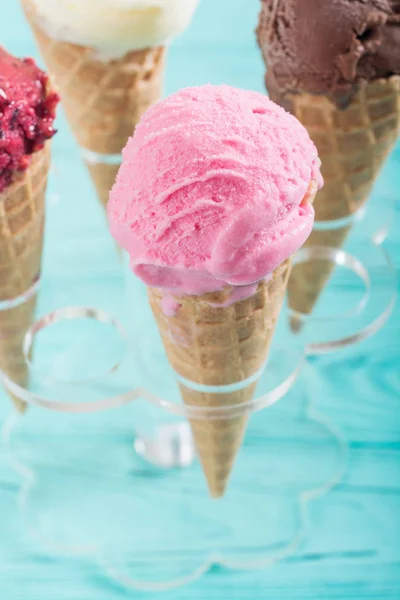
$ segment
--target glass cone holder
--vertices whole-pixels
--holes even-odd
[[[362,341],[379,331],[391,314],[397,297],[396,273],[390,258],[384,247],[384,242],[389,233],[394,215],[394,204],[391,198],[374,196],[362,209],[350,217],[334,221],[315,222],[314,231],[322,235],[316,239],[324,240],[335,239],[335,231],[349,228],[341,247],[317,244],[307,244],[294,256],[292,278],[298,274],[297,269],[306,269],[306,273],[312,275],[313,270],[319,270],[328,274],[324,285],[311,313],[301,311],[304,305],[302,295],[307,296],[308,291],[306,278],[298,288],[297,297],[292,295],[288,312],[290,321],[303,341],[307,355],[316,355],[328,353]]]
[[[312,532],[308,516],[308,503],[331,489],[341,477],[346,461],[346,444],[341,434],[309,405],[301,381],[296,382],[312,341],[290,331],[288,310],[283,308],[267,364],[257,375],[257,387],[253,399],[247,403],[215,409],[186,406],[180,398],[177,377],[169,365],[141,282],[128,273],[124,285],[122,281],[100,291],[97,280],[74,280],[68,288],[68,296],[75,305],[65,306],[65,285],[60,291],[56,280],[44,280],[43,302],[39,302],[38,318],[25,335],[22,348],[31,380],[26,389],[2,373],[7,390],[30,405],[23,418],[11,413],[2,429],[2,454],[18,478],[17,504],[29,540],[52,554],[91,558],[94,567],[127,588],[155,591],[180,586],[198,577],[215,564],[236,569],[261,568],[292,555]],[[188,420],[209,423],[242,416],[251,416],[225,497],[211,501],[195,451]],[[325,331],[326,319],[320,319],[318,332]],[[228,390],[202,387],[201,391],[224,392]],[[198,384],[180,381],[192,389],[198,390]],[[254,379],[236,385],[235,389],[252,384]],[[349,335],[343,344],[355,342]]]
[[[125,587],[141,590],[155,591],[178,587],[196,579],[216,564],[231,569],[258,569],[291,556],[312,532],[308,509],[311,502],[329,491],[341,479],[346,462],[346,444],[341,435],[308,404],[300,381],[281,402],[264,411],[253,414],[226,494],[221,500],[211,500],[208,495],[200,465],[193,461],[194,451],[189,428],[185,422],[165,418],[166,411],[142,398],[113,410],[90,413],[60,412],[31,407],[22,418],[11,413],[2,430],[2,451],[7,464],[15,471],[17,486],[17,505],[28,543],[52,555],[88,558],[95,569]],[[147,446],[147,452],[141,454],[139,440]]]
[[[3,381],[8,391],[30,405],[22,418],[11,414],[2,427],[2,455],[17,477],[17,504],[28,540],[52,554],[87,557],[110,577],[130,587],[157,589],[181,584],[192,578],[209,564],[218,548],[230,548],[226,555],[235,556],[237,541],[224,535],[217,543],[204,537],[212,528],[223,503],[232,507],[232,513],[216,533],[226,533],[241,509],[241,491],[214,504],[209,498],[201,469],[196,460],[187,418],[217,420],[226,416],[247,415],[273,404],[291,389],[301,367],[304,353],[295,343],[288,354],[277,344],[270,354],[275,357],[259,375],[259,391],[252,402],[242,406],[226,407],[223,415],[209,410],[205,414],[180,402],[176,380],[163,353],[159,336],[152,333],[153,319],[148,320],[146,294],[135,298],[135,313],[143,326],[141,339],[132,335],[132,323],[124,317],[124,285],[114,282],[106,292],[98,280],[84,277],[70,282],[67,293],[63,281],[43,279],[37,319],[27,331],[21,349],[31,378],[26,389],[3,373]],[[188,527],[182,527],[181,517],[199,513],[199,523],[192,524],[193,558],[185,558]],[[177,561],[152,562],[151,556],[164,552],[174,551]],[[165,500],[156,524],[151,512],[157,512],[161,482],[164,487]],[[187,504],[188,494],[199,501],[198,509]],[[72,306],[64,306],[65,292],[70,297]],[[275,538],[285,547],[290,543],[285,538]],[[252,555],[252,563],[259,554],[256,550]]]
[[[57,264],[51,265],[52,254],[46,254],[35,321],[22,337],[21,353],[30,376],[26,387],[1,372],[7,391],[30,405],[22,417],[12,412],[1,427],[1,455],[17,475],[17,506],[25,527],[27,542],[52,554],[90,558],[95,568],[127,588],[154,591],[177,587],[195,579],[216,564],[235,569],[262,568],[292,555],[312,532],[308,511],[309,502],[330,490],[340,480],[346,461],[346,443],[338,430],[309,404],[300,374],[306,356],[348,346],[374,333],[390,314],[395,294],[394,274],[389,260],[380,244],[387,226],[379,226],[379,239],[371,235],[365,243],[326,252],[326,260],[339,267],[340,282],[334,287],[336,313],[329,311],[302,318],[305,326],[296,334],[290,328],[291,311],[284,305],[266,366],[250,381],[238,383],[235,389],[258,383],[251,402],[212,410],[186,406],[181,399],[176,375],[169,365],[147,299],[145,287],[126,270],[125,282],[112,276],[111,263],[104,277],[98,271],[98,256],[95,261],[97,278],[77,254],[73,279],[65,272],[58,278],[63,254],[56,254]],[[210,423],[249,415],[247,430],[225,497],[211,501],[196,454],[188,421]],[[65,203],[54,202],[49,218],[68,217]],[[314,250],[300,253],[295,261],[320,259]],[[17,299],[9,299],[0,305],[3,320]],[[179,381],[197,391],[198,384]],[[217,394],[227,389],[203,389]],[[26,299],[37,291],[28,289]]]

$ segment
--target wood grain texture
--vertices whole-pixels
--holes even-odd
[[[341,428],[349,442],[349,460],[343,481],[330,494],[313,502],[311,509],[312,532],[294,557],[264,571],[242,572],[215,567],[198,582],[183,589],[157,595],[125,591],[100,574],[92,560],[53,557],[29,538],[17,513],[15,500],[20,478],[0,459],[0,598],[6,600],[118,600],[160,597],[170,600],[249,600],[253,599],[294,600],[367,600],[398,599],[400,595],[400,328],[400,308],[398,304],[391,320],[378,335],[354,349],[325,358],[311,361],[306,372],[307,394],[312,396],[316,406]],[[97,207],[95,195],[62,115],[59,121],[60,132],[54,142],[55,166],[50,185],[44,273],[46,278],[39,311],[49,306],[92,301],[107,309],[108,290],[122,285],[120,265],[107,231],[104,216]],[[223,1],[203,0],[193,26],[171,49],[167,73],[167,91],[171,92],[183,86],[208,82],[263,89],[263,69],[254,38],[258,0],[231,0],[228,12]],[[16,2],[6,2],[0,25],[1,42],[16,54],[37,55],[31,36]],[[398,145],[375,189],[375,195],[396,199],[400,185],[400,149]],[[397,201],[397,212],[390,238],[386,243],[400,276],[400,209]],[[183,567],[199,559],[203,550],[194,545],[178,558]],[[160,572],[167,568],[172,548],[167,547],[158,555]],[[201,515],[188,511],[188,527],[193,529],[201,523]],[[267,451],[254,428],[252,442],[260,452]],[[8,404],[0,392],[0,423],[5,418]],[[50,432],[38,422],[38,435],[52,443]],[[104,444],[111,449],[116,440],[104,436]],[[286,407],[284,403],[278,409],[284,417]]]

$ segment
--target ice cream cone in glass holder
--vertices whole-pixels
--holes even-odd
[[[370,3],[356,7],[354,11],[346,11],[334,3],[314,7],[312,17],[315,23],[324,22],[324,27],[318,27],[309,44],[304,44],[308,12],[312,9],[308,2],[287,3],[280,1],[274,2],[262,1],[257,30],[257,38],[267,69],[264,81],[270,97],[299,119],[316,145],[322,164],[321,170],[325,183],[314,202],[316,221],[313,231],[295,265],[288,288],[289,303],[293,310],[292,327],[298,331],[303,327],[301,315],[319,313],[325,304],[326,315],[337,307],[329,303],[329,295],[343,279],[335,266],[349,264],[348,252],[357,236],[364,246],[368,241],[381,245],[386,233],[389,212],[384,198],[378,193],[371,203],[370,197],[395,146],[399,134],[400,116],[400,68],[396,50],[398,44],[399,8],[394,4],[385,10]],[[360,267],[363,256],[354,256],[360,265],[352,264],[368,289],[368,266],[362,275]],[[354,313],[356,318],[362,304],[369,301],[365,296]],[[310,255],[316,256],[313,265],[309,260]],[[333,259],[331,263],[327,260],[328,254]]]
[[[270,270],[260,272],[255,285],[219,286],[219,290],[163,297],[160,285],[147,288],[126,266],[126,281],[105,285],[103,279],[78,276],[74,279],[49,278],[43,272],[43,294],[37,320],[23,337],[21,352],[30,374],[29,390],[4,372],[3,381],[11,393],[31,406],[21,419],[12,414],[2,428],[3,452],[20,481],[16,502],[24,521],[26,536],[35,544],[41,543],[49,553],[86,557],[100,571],[129,588],[154,591],[179,586],[197,578],[215,564],[244,569],[261,568],[295,553],[309,531],[307,507],[309,500],[328,491],[340,479],[345,459],[346,444],[338,431],[310,406],[299,376],[307,354],[336,350],[373,334],[390,314],[396,287],[390,265],[379,245],[369,254],[328,254],[326,259],[355,274],[380,303],[359,302],[356,314],[323,315],[314,326],[308,319],[298,333],[290,327],[292,315],[282,303],[290,267],[287,257],[298,249],[301,242],[285,254],[277,252]],[[226,235],[228,251],[233,237],[240,244],[249,235],[239,235],[242,222],[259,241],[255,197],[266,203],[269,188],[260,193],[260,185],[269,179],[241,177],[237,169],[247,168],[239,156],[225,157],[226,148],[243,149],[243,139],[221,132],[209,140],[214,158],[216,142],[223,141],[222,167],[212,161],[210,177],[218,175],[212,207],[223,197],[229,220],[222,231],[227,233],[238,224],[238,235]],[[293,215],[309,228],[313,210],[307,204],[314,181],[311,166],[317,166],[315,149],[305,137],[306,157]],[[263,96],[248,94],[252,102],[244,123],[257,139],[259,121],[270,111],[279,113],[301,137],[305,132],[282,111],[270,106]],[[206,94],[221,96],[214,106],[217,111],[231,94],[236,99],[246,91],[206,88]],[[264,267],[287,222],[285,218],[259,263]],[[204,89],[183,92],[191,105],[201,99]],[[253,168],[265,169],[255,145]],[[176,117],[181,104],[169,99],[175,109],[165,117]],[[237,221],[237,202],[245,203],[241,221]],[[132,227],[121,228],[121,240],[132,234]],[[259,248],[255,242],[250,247],[249,265],[254,268],[251,251]],[[188,114],[198,118],[200,101]],[[176,187],[167,188],[160,201],[166,200]],[[230,111],[235,127],[239,123],[236,110]],[[193,179],[201,184],[208,181],[207,174]],[[298,477],[304,468],[308,474],[306,483]],[[284,180],[297,172],[282,170]],[[229,186],[233,160],[233,195]],[[313,261],[316,255],[309,251],[304,260]],[[174,159],[173,167],[179,171],[183,164]],[[142,169],[158,165],[146,160]],[[271,211],[278,195],[270,195]],[[177,300],[182,304],[174,323]],[[142,247],[133,237],[133,250]],[[239,254],[235,266],[248,256]],[[156,171],[163,179],[170,171]],[[280,200],[291,187],[285,184]],[[172,560],[162,560],[165,549]],[[217,259],[232,256],[217,252]],[[293,231],[307,234],[300,226]],[[156,135],[161,131],[156,117]],[[181,150],[185,135],[177,145]]]
[[[289,317],[293,331],[302,336],[310,354],[321,354],[335,347],[340,348],[344,342],[357,341],[378,331],[391,312],[396,299],[395,269],[385,248],[385,241],[393,221],[394,205],[389,193],[375,194],[366,207],[350,218],[332,221],[316,221],[310,240],[298,253],[294,259],[288,290]],[[334,242],[341,238],[339,246]]]
[[[252,400],[241,405],[226,406],[222,409],[190,407],[182,403],[178,380],[167,359],[162,342],[152,318],[145,288],[138,286],[129,302],[135,301],[138,318],[122,324],[102,309],[64,308],[43,315],[26,335],[24,349],[31,372],[30,392],[6,379],[6,385],[31,405],[23,419],[12,413],[2,428],[2,449],[9,466],[15,470],[19,479],[17,502],[28,543],[40,544],[47,553],[89,558],[96,569],[129,588],[155,590],[182,585],[198,577],[215,563],[251,569],[268,564],[293,553],[303,537],[302,494],[324,494],[343,467],[343,449],[334,429],[310,413],[306,418],[297,403],[295,413],[289,418],[277,411],[269,421],[267,413],[275,403],[289,393],[288,402],[292,403],[297,395],[295,383],[303,363],[304,353],[288,330],[287,347],[279,347],[279,333],[271,349],[271,359],[261,374]],[[218,500],[210,498],[202,468],[197,461],[189,422],[207,430],[229,420],[250,419],[247,435],[241,446],[225,495]],[[323,440],[326,464],[322,461],[312,468],[313,476],[306,486],[298,482],[293,493],[287,497],[286,489],[291,476],[289,463],[296,451],[294,440],[306,442],[308,462],[312,463],[312,441]],[[177,559],[159,569],[150,557],[168,547]],[[286,427],[293,443],[282,449],[278,437]],[[200,520],[189,532],[184,523],[193,512]],[[36,349],[33,361],[28,360],[30,347],[34,340]],[[211,394],[226,393],[223,387],[214,386]],[[247,530],[239,546],[233,539]],[[196,384],[186,381],[188,389],[197,390]],[[258,424],[257,416],[265,411],[266,417]],[[244,382],[237,385],[239,391],[250,384]],[[265,460],[263,442],[271,460]],[[50,436],[40,435],[44,427]],[[276,526],[280,516],[284,527]],[[120,307],[116,306],[115,313],[121,315]],[[260,521],[266,525],[258,532]]]
[[[59,100],[58,96],[51,87],[48,76],[38,68],[33,59],[29,58],[20,59],[8,53],[6,49],[0,46],[0,128],[1,136],[0,159],[0,368],[13,380],[23,387],[28,386],[29,372],[22,350],[24,335],[34,321],[37,296],[39,288],[45,225],[47,184],[51,157],[51,138],[55,135],[54,123],[56,108]],[[11,397],[18,411],[23,412],[26,407],[19,397]]]
[[[313,529],[308,519],[308,501],[327,492],[341,479],[346,457],[346,442],[334,426],[310,404],[301,371],[307,354],[335,350],[371,335],[390,314],[390,302],[374,322],[355,333],[353,316],[339,318],[352,323],[339,341],[337,320],[333,338],[330,319],[318,320],[319,338],[312,342],[309,335],[317,329],[306,323],[300,334],[291,331],[288,307],[283,307],[267,362],[253,383],[255,390],[252,400],[220,409],[191,407],[181,401],[182,381],[170,365],[148,301],[146,288],[126,267],[125,299],[116,285],[101,294],[95,284],[85,283],[86,306],[53,307],[49,295],[44,293],[37,320],[24,337],[22,350],[30,376],[29,391],[2,373],[8,391],[30,405],[24,417],[12,412],[2,426],[2,451],[9,466],[15,470],[19,481],[16,504],[23,520],[27,544],[39,545],[50,555],[82,557],[91,561],[93,568],[130,589],[153,591],[178,587],[196,579],[217,563],[231,569],[260,569],[295,553]],[[248,419],[246,435],[241,443],[224,496],[212,500],[196,452],[189,423],[207,431],[228,420]],[[377,253],[369,271],[392,274],[383,254]],[[69,291],[72,303],[81,291],[81,282],[75,281]],[[174,560],[165,562],[157,558],[165,553],[174,552]],[[198,384],[187,380],[184,384],[192,392],[198,392]],[[226,393],[224,386],[212,386],[211,394]],[[371,288],[382,285],[382,280],[371,279]],[[235,389],[245,389],[250,382],[240,382]],[[306,483],[299,473],[308,472]],[[29,356],[34,342],[35,354]]]
[[[70,3],[65,2],[55,11],[51,3],[47,6],[34,0],[21,0],[21,4],[35,38],[40,52],[60,91],[68,122],[81,149],[82,158],[87,167],[101,205],[106,208],[110,192],[122,160],[122,150],[144,112],[161,98],[164,79],[166,50],[169,40],[187,27],[197,4],[196,0],[185,0],[185,5],[180,7],[179,18],[175,1],[150,10],[131,9],[115,6],[113,14],[98,5],[92,8],[82,5],[71,7]]]

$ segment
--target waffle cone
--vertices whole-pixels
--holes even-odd
[[[115,182],[118,171],[120,167],[120,164],[108,164],[97,162],[93,162],[85,161],[97,193],[98,198],[102,206],[106,209],[108,202],[110,191]]]
[[[163,291],[153,288],[148,289],[150,302],[170,364],[181,377],[195,383],[212,386],[230,385],[245,380],[255,374],[264,366],[285,292],[290,271],[289,259],[274,271],[271,281],[259,283],[255,294],[251,297],[228,306],[221,306],[229,300],[230,289],[202,296],[185,296],[176,299],[180,306],[175,316],[166,316],[162,308]],[[190,419],[195,444],[207,481],[210,495],[216,499],[224,494],[231,471],[246,430],[247,416],[226,417],[222,411],[218,419],[207,419],[207,410],[200,419]],[[243,389],[223,394],[193,390],[180,381],[180,391],[185,404],[192,407],[216,409],[238,405],[249,402],[253,396],[257,382],[250,384]]]
[[[383,165],[394,145],[399,131],[400,117],[400,76],[394,76],[366,84],[356,94],[347,108],[339,109],[329,98],[304,93],[285,96],[285,105],[301,122],[307,129],[318,150],[322,165],[322,172],[325,184],[317,194],[314,204],[317,221],[332,221],[351,216],[364,206]],[[328,280],[333,268],[327,261],[295,265],[288,285],[289,303],[292,308],[301,313],[310,314]],[[351,230],[351,226],[344,226],[338,229],[320,231],[314,230],[306,244],[341,248]],[[292,325],[297,329],[300,324],[295,318]]]
[[[334,264],[324,259],[318,260],[313,259],[312,261],[297,264],[293,266],[288,284],[288,299],[290,308],[303,315],[307,315],[311,313],[319,297],[326,285],[334,269]],[[351,226],[329,230],[313,231],[310,236],[305,245],[340,249],[343,245],[351,230]],[[300,331],[304,322],[301,317],[293,315],[290,321],[292,330],[296,332]]]
[[[99,155],[93,155],[86,161],[100,200],[103,206],[107,204],[109,192],[115,180],[119,165],[110,165],[108,161],[109,155],[119,155],[144,112],[161,98],[162,90],[165,51],[164,47],[159,47],[130,52],[120,59],[107,61],[99,60],[91,48],[55,40],[48,36],[39,25],[38,18],[31,0],[22,0],[22,4],[42,56],[60,91],[67,118],[78,142],[83,149]]]
[[[0,194],[0,302],[9,302],[11,307],[0,310],[0,367],[13,381],[25,388],[28,382],[28,370],[23,356],[22,345],[24,335],[33,322],[36,303],[36,293],[12,307],[10,301],[27,293],[39,277],[42,253],[45,212],[45,194],[50,158],[50,147],[49,142],[44,149],[34,154],[27,171],[19,175],[13,184]],[[17,408],[22,412],[25,406],[19,399],[14,397],[13,399]]]

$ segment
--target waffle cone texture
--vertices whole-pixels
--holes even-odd
[[[285,105],[305,126],[316,146],[322,163],[322,174],[324,178],[324,186],[317,194],[314,204],[317,221],[332,221],[350,217],[365,205],[380,171],[395,143],[399,132],[400,120],[400,76],[394,76],[387,79],[376,80],[361,87],[347,108],[340,110],[329,98],[304,93],[285,96]],[[323,260],[295,265],[288,286],[289,303],[292,309],[304,314],[311,313],[332,272],[333,266]],[[333,225],[331,230],[314,230],[305,245],[341,248],[351,230],[351,225],[347,224],[337,228]],[[295,330],[300,327],[300,322],[294,318],[292,324]]]
[[[227,306],[221,306],[229,300],[231,289],[227,288],[221,292],[195,296],[185,296],[176,299],[180,306],[175,316],[165,316],[162,307],[163,291],[153,288],[148,289],[149,299],[170,364],[180,377],[195,383],[210,386],[224,386],[244,381],[259,371],[265,364],[286,289],[290,271],[290,259],[274,270],[271,280],[260,282],[254,296]],[[257,381],[235,391],[218,393],[195,390],[181,380],[179,384],[183,401],[187,406],[205,409],[200,419],[190,419],[194,441],[207,482],[210,495],[215,498],[223,496],[238,452],[242,443],[248,419],[247,415],[230,417],[222,411],[215,419],[215,413],[207,413],[207,409],[222,409],[247,403],[252,400]]]
[[[119,155],[140,119],[146,110],[160,99],[162,91],[165,51],[164,47],[159,47],[130,52],[120,59],[108,61],[99,60],[91,48],[52,39],[41,27],[31,0],[22,0],[22,4],[42,56],[60,91],[67,118],[76,138],[82,149],[95,153],[90,159],[87,154],[85,159],[102,205],[107,206],[109,191],[114,183],[119,167],[118,156],[108,159],[108,155]]]
[[[32,155],[31,162],[27,170],[17,176],[15,181],[0,194],[0,302],[4,303],[27,293],[39,278],[42,254],[45,213],[45,196],[50,158],[50,145],[48,142],[44,149]],[[11,379],[22,387],[26,387],[28,383],[28,370],[23,354],[22,346],[25,333],[33,323],[36,303],[36,293],[28,299],[13,307],[0,310],[0,367]],[[17,398],[12,398],[18,410],[23,411],[25,405]]]

